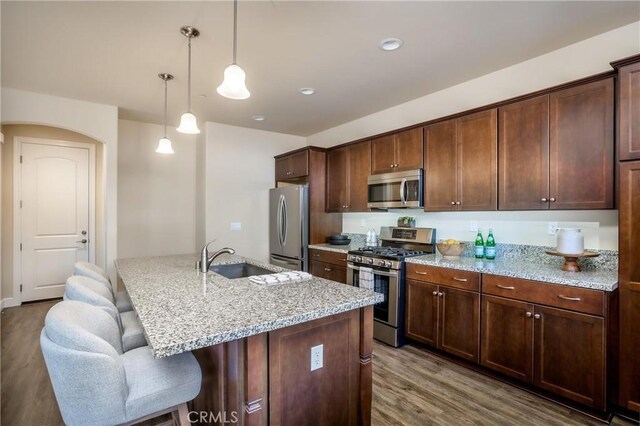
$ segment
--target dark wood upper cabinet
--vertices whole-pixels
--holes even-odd
[[[538,387],[600,410],[604,410],[606,405],[605,394],[605,372],[606,352],[604,318],[548,307],[536,306],[534,316],[535,320],[534,357],[534,384]]]
[[[455,119],[433,124],[424,128],[426,144],[424,164],[425,164],[425,211],[484,211],[497,209],[497,113],[496,108]]]
[[[371,161],[371,141],[366,141],[330,150],[327,154],[327,212],[359,212],[368,211],[367,202],[367,180],[370,173]]]
[[[512,377],[529,383],[533,382],[533,332],[534,320],[533,316],[534,304],[494,296],[482,295],[481,361],[482,365]]]
[[[406,285],[406,328],[405,335],[410,338],[423,343],[436,347],[437,345],[437,329],[438,318],[437,314],[438,298],[438,285],[429,283],[407,280]]]
[[[497,113],[496,108],[458,118],[458,135],[457,139],[458,147],[458,198],[456,202],[460,202],[460,211],[484,211],[497,209]]]
[[[424,127],[425,148],[424,157],[425,172],[424,187],[424,211],[450,211],[459,210],[456,204],[457,194],[457,161],[456,156],[457,120],[448,120]]]
[[[404,170],[418,169],[423,167],[423,136],[421,127],[412,129],[377,138],[371,141],[372,164],[371,169],[373,174],[392,172]]]
[[[613,77],[555,92],[550,95],[550,208],[559,210],[566,209],[605,209],[614,207],[614,147],[613,108],[614,92]]]
[[[630,410],[640,412],[640,358],[637,353],[640,346],[640,219],[640,165],[640,161],[620,162],[619,249],[620,315],[620,354],[619,377],[619,405]]]
[[[480,347],[479,337],[480,333],[480,295],[476,292],[461,290],[444,286],[439,286],[439,319],[438,348],[469,361],[478,362]]]
[[[629,160],[640,159],[640,62],[636,62],[619,68],[618,73],[618,134],[619,156],[620,160]]]
[[[548,210],[549,202],[549,96],[539,97],[515,103],[499,108],[499,160],[498,164],[499,176],[498,184],[499,204],[499,210]]]
[[[282,157],[277,157],[275,161],[275,173],[276,181],[282,181],[307,176],[309,173],[309,150],[300,150],[302,151],[297,151]]]

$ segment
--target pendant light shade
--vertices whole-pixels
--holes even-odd
[[[233,39],[233,63],[227,67],[224,72],[224,79],[221,85],[217,87],[217,91],[220,95],[230,99],[241,100],[246,99],[250,97],[250,93],[245,84],[246,75],[243,69],[236,63],[237,43],[237,0],[234,0],[234,22],[233,26],[234,30]]]
[[[170,74],[165,73],[161,73],[157,76],[164,81],[164,135],[159,141],[156,153],[165,154],[172,154],[174,153],[171,142],[167,136],[167,108],[168,104],[167,89],[167,81],[172,80],[173,76]]]
[[[188,91],[188,111],[182,114],[180,124],[176,130],[181,133],[192,134],[199,134],[200,130],[198,129],[196,117],[191,111],[191,38],[199,36],[199,32],[196,28],[189,26],[185,26],[181,28],[181,34],[188,38]]]

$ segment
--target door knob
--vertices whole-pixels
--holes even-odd
[[[84,244],[88,242],[88,241],[87,239],[83,239],[79,241],[76,242],[81,243],[83,243]]]
[[[81,232],[82,235],[86,235],[87,233],[88,232],[84,230],[82,231]]]

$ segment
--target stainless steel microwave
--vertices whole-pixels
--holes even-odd
[[[423,206],[423,170],[420,169],[406,171],[371,175],[368,178],[368,208],[378,208],[382,209],[395,208],[419,208]]]

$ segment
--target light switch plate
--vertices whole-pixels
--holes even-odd
[[[314,371],[323,367],[323,344],[311,347],[311,354],[310,371]]]
[[[548,222],[548,235],[556,235],[558,230],[558,223],[556,222]]]
[[[241,229],[241,223],[239,222],[232,222],[230,225],[231,232],[232,231],[240,231]]]
[[[469,230],[470,232],[477,233],[478,231],[478,222],[476,221],[470,221]]]

